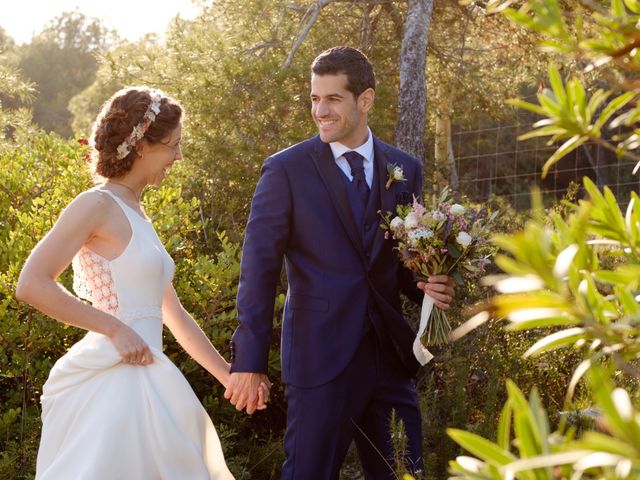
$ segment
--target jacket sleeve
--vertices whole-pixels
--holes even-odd
[[[269,346],[271,338],[274,312],[275,294],[280,275],[283,257],[289,234],[292,207],[290,186],[285,170],[276,158],[271,157],[266,160],[262,168],[261,175],[253,197],[243,245],[240,276],[237,298],[237,312],[239,325],[231,338],[232,372],[267,372]]]
[[[416,276],[413,272],[406,268],[401,263],[398,273],[398,278],[401,292],[416,304],[421,305],[424,297],[424,292],[417,287],[417,281]],[[416,166],[413,185],[412,193],[422,204],[423,198],[423,166],[416,160]]]

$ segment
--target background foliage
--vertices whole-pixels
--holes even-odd
[[[56,19],[28,45],[16,45],[0,30],[0,291],[0,478],[33,478],[40,425],[38,395],[52,365],[84,332],[64,326],[13,300],[16,278],[26,256],[74,196],[93,184],[84,164],[85,148],[77,140],[86,136],[101,104],[119,87],[131,84],[155,85],[181,101],[187,111],[183,149],[185,160],[172,171],[164,186],[144,193],[145,206],[176,264],[175,284],[182,301],[227,359],[229,338],[236,324],[234,305],[244,224],[261,164],[267,156],[315,133],[308,98],[309,64],[319,51],[337,44],[351,44],[364,50],[375,65],[378,80],[376,105],[369,124],[381,139],[391,142],[397,115],[398,61],[406,2],[336,2],[325,8],[288,68],[283,68],[310,2],[222,0],[203,4],[200,15],[192,21],[176,20],[162,42],[152,34],[134,43],[119,40],[99,23],[76,12]],[[551,422],[565,409],[590,406],[587,390],[580,386],[571,405],[564,404],[565,388],[582,357],[578,352],[554,352],[542,358],[520,358],[537,336],[531,332],[505,333],[499,324],[490,321],[456,343],[439,349],[435,361],[422,371],[418,380],[423,413],[428,478],[446,478],[448,461],[463,452],[460,446],[446,435],[445,428],[457,428],[493,439],[502,406],[509,396],[503,385],[509,377],[526,392],[536,385]],[[446,117],[462,126],[484,117],[497,120],[509,117],[513,109],[503,101],[522,91],[536,91],[548,57],[535,48],[536,34],[515,26],[499,16],[487,16],[483,7],[442,0],[435,5],[427,62],[429,123],[424,134],[434,148],[437,123]],[[281,444],[286,410],[280,383],[276,381],[269,409],[250,418],[236,413],[222,397],[222,389],[166,335],[165,351],[184,373],[212,417],[220,435],[230,467],[237,478],[278,478],[283,456]],[[465,308],[488,298],[489,288],[468,284],[449,318],[458,325],[468,316]],[[449,178],[450,166],[429,153],[425,165],[427,194]],[[496,197],[491,203],[502,212],[499,231],[510,232],[525,225],[527,218]],[[271,379],[279,379],[279,345],[275,340],[270,353]],[[351,451],[342,477],[357,478],[359,467]],[[274,327],[277,340],[285,284],[283,280],[278,296]],[[59,279],[69,288],[72,273],[68,271]],[[408,316],[417,317],[416,307],[406,303]]]

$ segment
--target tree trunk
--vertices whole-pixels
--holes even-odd
[[[443,112],[438,114],[436,118],[435,135],[435,169],[441,173],[438,183],[445,182],[455,191],[458,187],[458,177],[452,145],[451,118],[449,112]],[[439,189],[445,185],[438,185]]]
[[[395,134],[395,143],[399,148],[412,155],[424,163],[425,155],[426,88],[426,78],[425,69],[428,34],[430,27],[433,9],[433,0],[408,0],[408,11],[404,26],[404,33],[399,63],[400,79],[399,104],[399,111]]]
[[[451,119],[449,116],[448,148],[448,153],[449,177],[449,183],[452,190],[457,190],[459,186],[459,179],[453,149],[452,140],[451,123]]]
[[[440,101],[436,111],[435,138],[435,149],[434,153],[435,167],[435,171],[441,174],[434,177],[434,191],[437,191],[448,184],[455,191],[458,187],[458,177],[452,145],[451,117],[452,93],[448,86],[442,86],[438,95]]]

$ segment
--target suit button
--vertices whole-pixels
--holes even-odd
[[[370,230],[371,226],[371,224],[368,224],[368,223],[364,225],[364,227],[366,231]]]

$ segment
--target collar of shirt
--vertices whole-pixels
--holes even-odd
[[[349,151],[355,151],[364,157],[363,165],[365,170],[365,175],[367,183],[371,189],[373,178],[373,167],[374,155],[373,138],[371,130],[367,126],[368,134],[368,138],[363,144],[356,148],[350,148],[338,142],[332,142],[329,144],[333,154],[336,163],[351,182],[353,179],[350,166],[343,154]]]

